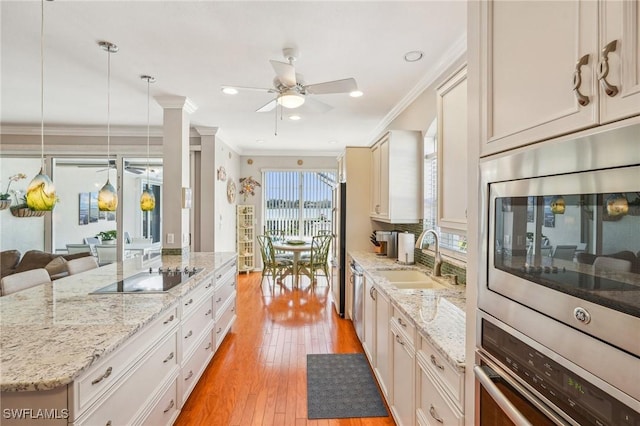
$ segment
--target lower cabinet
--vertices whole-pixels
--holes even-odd
[[[390,330],[392,340],[391,345],[393,393],[390,404],[394,419],[399,426],[409,426],[414,425],[415,413],[414,403],[415,397],[414,387],[415,385],[415,350],[410,339],[406,336],[393,324]]]
[[[375,356],[376,364],[374,370],[384,394],[387,398],[391,393],[391,382],[389,378],[390,372],[390,341],[389,322],[391,314],[391,306],[388,297],[383,293],[379,291],[375,287]]]
[[[365,274],[363,277],[364,282],[363,307],[362,321],[363,333],[362,344],[364,351],[372,366],[376,365],[375,353],[374,349],[375,345],[375,327],[376,323],[375,319],[376,309],[376,305],[374,281]]]

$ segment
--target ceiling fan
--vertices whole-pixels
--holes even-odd
[[[355,78],[349,78],[313,84],[306,84],[301,74],[296,73],[294,63],[298,57],[298,51],[294,48],[284,48],[283,53],[288,62],[269,60],[276,74],[273,80],[273,88],[263,88],[232,86],[222,86],[223,93],[234,94],[239,90],[246,90],[263,91],[275,94],[275,98],[255,111],[260,112],[269,112],[279,105],[285,108],[294,109],[306,104],[312,109],[321,112],[325,112],[331,109],[331,106],[307,95],[314,95],[344,93],[359,93]]]

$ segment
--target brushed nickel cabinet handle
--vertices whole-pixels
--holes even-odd
[[[104,425],[107,426],[112,426],[112,421],[110,420]]]
[[[205,289],[211,288],[213,284],[213,283],[211,280],[205,287]]]
[[[193,373],[192,370],[190,370],[187,376],[184,380],[187,381],[191,378],[193,377]]]
[[[431,403],[429,411],[430,414],[437,422],[442,423],[443,423],[443,419],[439,416],[434,406]]]
[[[222,329],[221,327],[216,331],[216,335],[217,334],[221,333]]]
[[[397,343],[398,343],[403,346],[406,344],[402,341],[402,340],[399,335],[396,335],[395,338]]]
[[[205,316],[207,316],[211,314],[212,313],[212,309],[209,309],[205,314]]]
[[[209,350],[212,346],[212,344],[213,343],[209,342],[205,349],[205,350]]]
[[[162,412],[165,413],[166,413],[173,408],[175,404],[173,398],[170,402],[169,406]]]
[[[219,297],[216,301],[216,303],[218,303],[222,301],[222,297]]]
[[[186,306],[187,306],[193,303],[193,299],[191,298],[183,305]]]
[[[578,101],[579,105],[584,106],[588,105],[590,101],[588,96],[586,96],[580,92],[581,84],[582,84],[581,71],[582,66],[587,65],[589,60],[589,54],[582,56],[576,64],[575,69],[573,76],[573,90],[576,97]]]
[[[184,338],[187,339],[193,335],[193,331],[191,329],[185,336]]]
[[[402,320],[403,319],[398,317],[397,320],[397,321],[401,326],[406,328],[407,327],[407,323],[406,323]]]
[[[430,360],[433,365],[437,368],[442,371],[444,370],[444,366],[438,363],[438,362],[433,354],[430,356]]]
[[[613,41],[607,44],[602,50],[601,54],[601,58],[598,64],[597,78],[600,82],[603,89],[608,96],[613,97],[617,95],[619,91],[617,86],[611,84],[606,81],[609,71],[608,56],[610,52],[616,51],[617,45],[617,40],[613,40]]]
[[[108,367],[103,375],[93,380],[91,383],[93,385],[97,384],[103,380],[111,375],[112,371],[112,367]]]
[[[174,315],[171,315],[167,320],[162,323],[164,324],[168,324],[168,323],[173,321],[174,319]]]
[[[375,287],[371,287],[370,292],[369,291],[370,297],[374,300],[376,300],[376,296],[375,298],[374,293],[376,291]]]
[[[173,359],[174,355],[174,352],[171,352],[168,356],[168,357],[163,360],[163,363],[166,363],[172,359]]]

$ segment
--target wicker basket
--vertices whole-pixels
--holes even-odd
[[[35,211],[30,209],[30,208],[22,206],[14,206],[10,208],[12,215],[16,217],[40,217],[45,215],[46,211]]]
[[[10,207],[12,202],[12,200],[11,199],[8,199],[4,200],[0,200],[0,210],[4,210]]]

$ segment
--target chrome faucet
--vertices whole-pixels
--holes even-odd
[[[440,277],[441,275],[441,269],[442,261],[441,256],[439,250],[439,238],[437,232],[433,229],[428,229],[423,231],[417,239],[415,247],[422,250],[423,246],[424,239],[427,234],[432,234],[434,238],[435,242],[435,248],[434,265],[432,273],[433,276]]]

